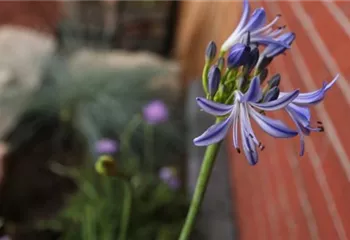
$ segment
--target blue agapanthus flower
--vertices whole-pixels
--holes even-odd
[[[288,43],[287,45],[280,41],[275,38],[283,31],[283,27],[273,30],[274,25],[276,24],[281,15],[277,15],[270,23],[266,24],[266,13],[263,8],[259,8],[254,11],[250,17],[250,6],[248,0],[244,0],[243,7],[243,13],[239,22],[235,30],[234,31],[223,44],[220,51],[226,51],[232,47],[233,45],[242,41],[244,36],[248,32],[250,32],[250,41],[251,43],[260,45],[277,44],[288,48]]]
[[[263,130],[272,136],[279,138],[295,137],[299,133],[291,129],[282,122],[278,120],[272,119],[259,113],[257,110],[269,111],[278,110],[284,108],[294,100],[299,95],[299,90],[292,91],[277,99],[269,102],[259,103],[263,95],[261,90],[259,77],[255,77],[252,81],[249,88],[246,93],[242,93],[239,89],[235,91],[235,100],[233,104],[229,105],[218,103],[202,98],[197,98],[198,105],[206,112],[215,116],[227,116],[224,120],[212,126],[208,129],[200,136],[194,139],[194,144],[198,146],[206,146],[221,141],[226,135],[231,125],[233,125],[233,144],[239,153],[240,149],[238,141],[238,123],[240,126],[240,131],[243,144],[243,150],[248,160],[252,165],[258,162],[258,156],[256,152],[256,146],[263,150],[263,146],[254,133],[250,121],[250,117],[254,119]]]
[[[304,137],[313,132],[321,132],[325,130],[320,121],[316,126],[312,124],[309,107],[323,100],[327,91],[332,87],[337,80],[338,75],[329,83],[324,83],[321,89],[307,93],[300,93],[298,89],[287,92],[280,91],[281,74],[274,74],[265,84],[264,81],[269,77],[267,68],[274,58],[282,54],[290,48],[296,37],[294,32],[283,32],[286,26],[274,28],[274,26],[280,16],[278,16],[266,26],[266,11],[262,8],[256,9],[249,18],[250,7],[247,0],[244,0],[243,14],[236,29],[221,47],[221,53],[217,63],[214,63],[216,52],[216,46],[213,41],[208,45],[206,61],[202,79],[207,98],[197,97],[197,103],[201,109],[217,118],[217,122],[206,130],[203,134],[194,139],[194,144],[198,146],[206,146],[217,143],[223,140],[232,126],[233,144],[239,154],[242,148],[249,163],[253,165],[257,163],[259,158],[257,150],[263,150],[264,146],[254,132],[251,123],[251,119],[255,121],[260,128],[268,134],[276,138],[290,138],[299,135],[301,148],[300,155],[304,154]],[[276,110],[285,110],[295,123],[295,127],[291,128],[281,121],[267,117],[268,113]],[[264,44],[263,49],[257,47]],[[225,62],[225,54],[229,55]],[[207,69],[211,69],[208,75]],[[240,135],[241,144],[238,140]],[[216,70],[217,74],[212,70]]]
[[[318,90],[312,92],[299,94],[298,97],[293,100],[285,109],[288,113],[296,125],[300,138],[300,142],[301,148],[300,153],[301,157],[304,153],[304,135],[308,136],[312,132],[324,132],[324,127],[322,126],[322,122],[319,121],[317,122],[318,126],[314,128],[311,124],[311,115],[310,111],[309,106],[316,104],[323,100],[327,91],[331,88],[338,78],[340,76],[338,75],[328,84],[324,82],[322,87]],[[280,95],[281,96],[285,95],[286,93],[281,92]]]

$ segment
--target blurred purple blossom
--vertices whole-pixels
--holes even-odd
[[[5,236],[0,237],[0,240],[11,240],[9,236],[5,235]]]
[[[102,139],[98,141],[97,141],[95,145],[95,150],[97,153],[104,154],[112,154],[118,151],[118,144],[115,140],[107,139]]]
[[[156,124],[167,121],[169,115],[167,106],[161,101],[159,100],[155,100],[147,104],[143,109],[143,116],[147,123],[152,124]]]
[[[159,178],[172,189],[175,190],[176,190],[181,187],[181,183],[176,170],[174,167],[164,167],[160,169],[159,174]]]

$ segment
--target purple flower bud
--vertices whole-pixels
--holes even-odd
[[[280,83],[281,77],[281,75],[279,74],[275,74],[275,75],[271,77],[271,78],[268,82],[269,89],[271,89],[276,86],[278,87]]]
[[[246,64],[249,57],[250,49],[247,45],[240,43],[236,43],[231,49],[228,56],[227,63],[228,68],[235,68]]]
[[[143,116],[146,121],[150,124],[156,124],[164,122],[168,120],[168,115],[169,115],[167,106],[161,101],[159,100],[155,100],[146,105],[143,109]]]
[[[261,59],[260,57],[258,64],[257,65],[258,70],[261,71],[269,66],[269,65],[272,61],[274,59],[272,58],[273,57],[269,58],[263,55],[261,55]]]
[[[98,141],[97,142],[95,145],[95,149],[96,153],[103,154],[112,154],[118,151],[118,145],[116,141],[109,139],[102,139]]]
[[[245,68],[245,74],[249,74],[255,66],[257,64],[259,57],[259,50],[258,48],[254,48],[254,49],[250,51],[249,55]]]
[[[220,82],[221,78],[221,73],[219,68],[217,68],[219,67],[215,65],[213,66],[212,66],[208,74],[208,89],[210,96],[214,96],[216,93],[219,87]]]
[[[278,98],[280,91],[278,87],[276,85],[275,87],[271,88],[266,94],[264,97],[263,102],[267,102],[275,100]]]
[[[268,73],[268,69],[266,68],[262,70],[261,71],[259,75],[260,79],[260,84],[262,84],[265,80],[267,77]]]
[[[208,45],[206,51],[206,59],[207,61],[211,61],[215,58],[217,50],[217,46],[216,46],[215,42],[211,41]]]

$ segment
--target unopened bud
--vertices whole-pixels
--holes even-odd
[[[208,74],[208,91],[210,96],[214,96],[216,93],[219,87],[220,82],[221,78],[221,73],[219,68],[217,68],[219,67],[215,65],[213,66],[212,66]]]
[[[211,61],[215,58],[217,51],[217,47],[214,41],[211,41],[208,45],[206,49],[205,57],[206,61]]]
[[[260,84],[261,84],[266,80],[268,73],[268,69],[266,68],[262,70],[259,75],[260,79]]]
[[[246,66],[246,72],[245,72],[246,74],[250,73],[257,63],[259,58],[259,50],[258,48],[254,48],[254,49],[250,51],[248,60]]]
[[[271,58],[265,57],[267,56],[262,55],[257,66],[257,69],[260,71],[268,67],[270,63],[271,63],[273,59],[271,56]]]
[[[247,45],[240,43],[236,43],[231,49],[228,56],[227,61],[227,67],[230,68],[237,68],[237,67],[245,65],[247,62],[249,57],[250,49]]]
[[[274,74],[268,82],[269,89],[273,89],[272,88],[277,86],[278,87],[280,83],[281,77],[281,75],[279,74],[275,74],[275,76]]]
[[[276,86],[272,88],[266,93],[266,94],[263,99],[263,102],[267,102],[275,100],[278,98],[280,91],[278,87]]]

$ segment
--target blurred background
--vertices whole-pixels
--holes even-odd
[[[138,176],[137,180],[147,186],[137,195],[140,201],[134,217],[143,221],[131,221],[131,232],[135,233],[130,239],[175,239],[186,213],[189,199],[193,190],[204,149],[192,146],[192,139],[211,124],[212,119],[198,109],[193,98],[202,94],[200,78],[204,61],[204,51],[209,41],[214,40],[219,46],[233,30],[241,14],[241,1],[77,1],[1,1],[0,6],[0,74],[1,93],[10,87],[11,72],[26,85],[35,88],[44,57],[58,54],[71,72],[78,73],[93,69],[110,69],[123,72],[117,79],[121,82],[136,78],[150,87],[148,97],[142,98],[144,102],[132,108],[122,99],[124,107],[118,112],[130,110],[120,122],[118,129],[124,129],[131,121],[133,114],[154,99],[153,89],[160,93],[158,98],[166,103],[170,113],[169,122],[159,127],[160,134],[150,140],[144,140],[143,129],[132,145],[136,157],[143,154],[143,147],[154,149],[156,166],[153,175],[157,175],[162,168],[175,168],[180,182],[179,195],[168,191],[152,194],[144,201],[143,191],[150,192],[159,183],[150,176]],[[348,126],[350,119],[350,63],[348,59],[350,34],[350,4],[346,1],[256,1],[251,1],[252,8],[265,7],[270,20],[279,12],[283,16],[280,24],[295,32],[297,37],[290,51],[273,62],[270,74],[279,72],[282,76],[282,88],[287,89],[299,88],[303,91],[312,91],[319,88],[324,80],[330,81],[338,72],[342,76],[323,102],[313,109],[314,118],[323,122],[326,131],[321,134],[315,134],[306,140],[306,155],[298,157],[299,140],[278,141],[259,132],[266,149],[260,156],[260,162],[254,167],[249,166],[244,158],[233,150],[230,136],[218,158],[197,226],[196,239],[204,240],[208,239],[308,239],[343,240],[350,239],[350,150],[349,146],[350,130]],[[98,198],[89,199],[82,193],[72,204],[72,210],[52,224],[58,232],[73,223],[79,228],[80,238],[75,235],[64,235],[69,239],[86,239],[89,224],[75,217],[74,212],[90,214],[92,209],[105,201],[104,206],[92,221],[98,223],[100,215],[108,211],[115,212],[104,221],[111,222],[121,214],[122,207],[111,210],[116,198],[123,197],[110,192],[120,188],[119,183],[109,182],[112,190],[102,188],[90,173],[88,180],[95,183]],[[2,131],[16,125],[14,118],[5,117],[14,109],[3,107]],[[102,137],[117,138],[115,134],[95,134],[89,132],[93,143]],[[128,94],[128,90],[142,85],[133,85],[129,87],[120,87],[118,91]],[[145,74],[149,69],[163,69],[162,74]],[[90,211],[73,207],[88,204]],[[150,162],[146,163],[135,172],[142,173]],[[17,236],[17,239],[39,239],[38,235],[33,238]],[[276,117],[289,121],[282,114],[276,113]],[[150,207],[149,202],[160,203]],[[39,64],[34,64],[33,57],[38,60]],[[111,232],[120,229],[111,227]],[[46,236],[41,239],[55,239]],[[97,237],[89,239],[110,239]],[[143,209],[153,209],[146,213]],[[145,147],[144,142],[152,144]]]

